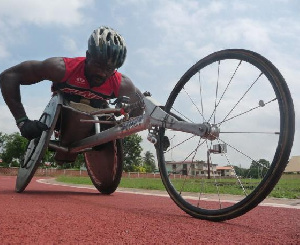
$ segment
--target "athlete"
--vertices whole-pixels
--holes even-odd
[[[129,103],[135,103],[139,101],[142,96],[141,92],[137,89],[129,78],[123,74],[119,73],[117,69],[122,66],[125,60],[127,51],[125,42],[122,36],[111,28],[103,26],[93,31],[88,41],[88,49],[86,52],[86,57],[78,57],[74,58],[56,57],[49,58],[43,61],[25,61],[4,71],[0,76],[0,82],[3,97],[11,112],[15,119],[22,136],[29,140],[39,137],[43,131],[48,129],[46,125],[36,120],[30,120],[27,116],[21,101],[20,89],[20,85],[31,85],[48,79],[54,83],[52,87],[54,91],[58,90],[63,92],[65,98],[77,102],[84,101],[94,107],[99,107],[108,99],[126,96],[130,98]],[[136,109],[131,112],[132,115],[137,115],[142,113],[142,109]]]

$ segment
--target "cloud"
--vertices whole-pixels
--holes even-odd
[[[227,44],[231,44],[239,42],[243,42],[245,46],[249,46],[258,51],[263,50],[271,44],[271,41],[269,35],[269,31],[268,25],[262,25],[262,22],[251,19],[244,18],[240,19],[235,19],[225,22],[220,19],[217,23],[215,31],[216,36],[222,37],[222,42]]]
[[[183,38],[192,37],[198,37],[199,33],[203,33],[203,25],[206,18],[212,15],[217,15],[224,7],[223,3],[213,1],[204,7],[200,2],[196,1],[178,2],[174,3],[173,1],[161,1],[161,7],[157,8],[153,15],[154,22],[156,26],[160,28],[165,30],[164,34],[171,35],[180,35],[176,37],[182,36]]]
[[[73,52],[73,53],[78,51],[78,48],[76,42],[73,38],[66,36],[64,36],[60,39],[62,40],[64,49],[68,51]]]
[[[251,9],[252,11],[255,7],[254,8],[253,4],[245,2],[246,1],[240,1],[236,0],[238,1],[231,2],[231,7],[232,5],[233,10],[238,11],[249,11]]]
[[[51,32],[50,28],[56,28],[58,33],[59,28],[64,28],[64,32],[67,32],[66,28],[80,26],[89,21],[89,17],[85,14],[84,10],[94,5],[94,0],[88,0],[84,1],[78,0],[71,0],[67,1],[53,0],[46,3],[44,1],[34,0],[25,0],[21,1],[15,0],[2,0],[0,3],[0,28],[1,32],[0,41],[0,58],[4,58],[12,56],[16,57],[13,50],[15,50],[16,46],[21,46],[30,40],[32,42],[31,38],[35,36],[35,28],[37,28],[39,33],[41,33],[48,28],[50,34]],[[63,37],[64,41],[63,43],[66,50],[71,52],[77,49],[75,40],[70,39],[72,38]],[[52,37],[56,38],[57,34]]]
[[[198,2],[194,1],[188,1],[187,3],[177,2],[176,4],[169,2],[154,12],[154,24],[162,30],[162,41],[172,45],[183,46],[188,53],[194,53],[200,47],[205,46],[209,43],[213,43],[215,47],[218,45],[226,46],[234,43],[241,42],[253,48],[264,48],[270,44],[269,31],[269,25],[259,20],[251,19],[239,14],[247,10],[247,5],[240,2],[236,2],[225,4],[222,2],[213,1],[206,5],[202,5]],[[223,18],[230,13],[229,18]]]
[[[2,21],[3,21],[12,26],[18,26],[23,25],[26,23],[34,24],[39,26],[51,24],[55,24],[68,27],[79,25],[85,20],[84,16],[81,12],[82,9],[93,4],[94,0],[79,1],[81,0],[73,0],[65,1],[55,0],[44,2],[46,1],[32,0],[25,0],[21,1],[15,0],[2,0],[0,3],[0,14]]]
[[[1,128],[0,132],[8,134],[12,133],[17,131],[17,128],[13,117],[12,117],[10,112],[6,104],[2,103],[1,102],[0,109],[1,113],[0,122]],[[2,99],[0,101],[1,101]]]

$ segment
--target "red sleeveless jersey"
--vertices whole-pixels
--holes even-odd
[[[84,73],[85,64],[86,58],[84,57],[77,57],[75,58],[63,58],[65,65],[66,70],[63,78],[61,82],[53,84],[54,90],[59,90],[67,94],[71,94],[77,96],[83,97],[87,99],[96,100],[104,100],[118,97],[121,80],[122,73],[116,72],[110,77],[101,85],[99,87],[95,87],[91,88]]]

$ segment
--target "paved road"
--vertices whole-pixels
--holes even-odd
[[[290,202],[284,201],[276,205],[281,207],[270,207],[268,203],[276,203],[275,200],[267,202],[266,206],[260,206],[241,217],[229,221],[216,223],[192,218],[179,209],[170,199],[163,194],[156,196],[125,190],[121,190],[109,196],[102,195],[92,188],[54,185],[53,181],[34,178],[23,194],[14,193],[15,177],[0,176],[0,238],[1,244],[75,244],[83,243],[88,244],[231,244],[300,244],[300,213],[299,204],[296,199]]]

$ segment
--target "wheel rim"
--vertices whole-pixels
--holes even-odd
[[[159,148],[162,177],[165,185],[169,193],[178,206],[192,215],[204,218],[224,215],[225,219],[239,215],[254,207],[270,192],[267,188],[274,186],[279,179],[278,173],[284,171],[284,166],[279,166],[279,162],[286,164],[291,146],[293,130],[283,130],[292,116],[285,114],[288,109],[292,110],[292,102],[287,103],[286,94],[289,94],[284,81],[280,74],[267,60],[252,52],[232,50],[218,52],[201,60],[186,73],[177,84],[171,94],[166,104],[166,111],[171,112],[190,122],[205,122],[216,129],[218,133],[211,133],[210,137],[200,138],[193,135],[161,129],[160,134],[160,140],[165,135],[169,137],[171,145],[166,152]],[[274,170],[278,175],[273,177]]]

